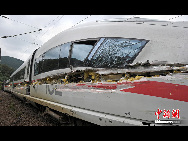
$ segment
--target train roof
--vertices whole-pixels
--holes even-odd
[[[61,32],[49,40],[37,50],[35,58],[39,57],[42,54],[48,50],[59,45],[69,42],[74,41],[85,39],[94,39],[104,37],[118,37],[125,38],[144,39],[149,41],[133,62],[132,64],[136,64],[138,62],[146,62],[148,59],[150,63],[171,63],[169,64],[179,63],[188,64],[188,42],[187,38],[188,32],[188,22],[176,22],[162,21],[158,20],[135,17],[135,18],[126,19],[122,18],[116,19],[107,19],[100,21],[90,22],[83,24],[79,25]],[[21,70],[21,69],[25,67],[28,61],[32,55],[11,75],[11,77]]]
[[[149,42],[144,48],[134,61],[133,64],[139,62],[146,62],[148,59],[151,63],[154,62],[165,62],[173,64],[174,63],[183,63],[188,64],[188,46],[187,48],[188,42],[187,38],[188,32],[188,22],[176,22],[162,21],[150,19],[140,18],[136,17],[131,19],[125,19],[107,20],[91,22],[79,25],[72,28],[66,30],[58,34],[49,40],[42,46],[38,50],[36,53],[36,57],[38,57],[49,49],[68,42],[84,39],[89,39],[103,37],[113,37],[132,38],[149,40]]]

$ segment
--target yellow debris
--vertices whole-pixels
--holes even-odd
[[[33,87],[34,86],[39,82],[37,81],[33,83]]]
[[[138,76],[138,74],[135,78],[135,80],[139,80],[143,77],[145,76]]]
[[[174,70],[173,73],[181,73],[181,71]]]
[[[84,74],[84,81],[86,81],[86,80],[90,75],[93,83],[99,80],[99,74],[94,73],[96,72],[85,71]]]
[[[136,79],[132,77],[127,80],[129,81],[134,81]]]
[[[92,80],[92,83],[97,83],[99,81],[95,80]]]
[[[95,79],[96,75],[95,77],[96,73],[92,72],[89,72],[89,75],[91,75],[91,79]]]
[[[64,83],[68,80],[66,79],[62,79]]]
[[[145,76],[138,76],[138,74],[135,78],[133,77],[129,78],[128,81],[129,81],[139,80],[143,77]]]
[[[66,84],[64,85],[68,84],[68,82],[67,80],[64,84]]]

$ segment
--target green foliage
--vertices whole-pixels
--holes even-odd
[[[11,74],[24,63],[23,62],[22,60],[7,56],[1,56],[0,71],[0,90],[3,82],[4,81],[5,81],[9,79]]]
[[[8,65],[0,64],[0,82],[2,82],[8,80],[10,76],[14,71],[14,69],[7,66]]]
[[[24,61],[21,60],[13,57],[5,56],[1,56],[1,64],[4,64],[14,69],[15,70],[18,68],[22,65]]]

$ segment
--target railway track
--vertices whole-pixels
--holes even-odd
[[[83,122],[79,122],[79,120],[76,120],[72,118],[68,120],[70,120],[70,122],[66,122],[66,123],[56,119],[42,110],[36,108],[30,104],[21,100],[12,94],[5,92],[0,90],[0,126],[73,126],[77,125],[78,126],[82,126],[83,124],[79,124]],[[88,124],[84,124],[84,125],[86,125]]]

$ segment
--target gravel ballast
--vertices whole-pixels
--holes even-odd
[[[36,108],[30,104],[27,104],[18,98],[14,96],[14,95],[0,90],[0,126],[55,126],[59,125],[57,121],[53,120],[48,116],[43,116],[41,112]]]

